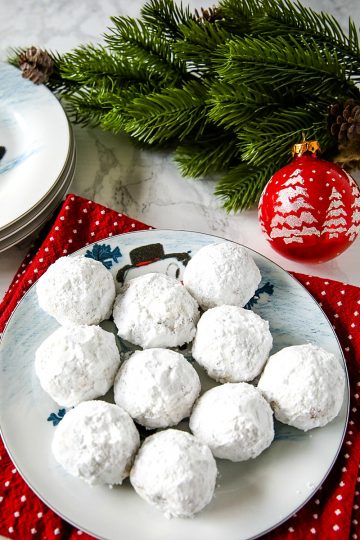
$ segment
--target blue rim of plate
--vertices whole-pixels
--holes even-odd
[[[260,533],[247,538],[246,540],[255,540],[272,531],[284,523],[305,506],[320,488],[330,473],[338,457],[343,444],[349,419],[350,401],[350,382],[346,363],[342,348],[337,335],[326,314],[320,305],[302,283],[298,280],[289,272],[267,257],[249,247],[232,240],[229,240],[221,236],[217,235],[181,229],[160,229],[152,228],[139,231],[132,231],[115,235],[101,239],[85,245],[67,256],[75,256],[77,253],[85,248],[90,248],[99,242],[103,242],[110,238],[112,240],[141,232],[146,233],[172,232],[179,233],[190,233],[217,238],[225,241],[229,241],[244,247],[253,253],[261,257],[285,273],[301,287],[321,311],[338,345],[344,368],[346,379],[346,395],[347,399],[346,416],[341,439],[333,459],[330,465],[319,484],[313,488],[313,489],[302,503],[296,507],[293,511],[270,527]],[[90,530],[69,519],[60,512],[53,508],[51,504],[39,493],[32,486],[31,482],[28,481],[25,475],[14,461],[15,466],[25,482],[39,498],[45,504],[66,522],[99,540],[108,540],[107,538],[96,535]],[[8,326],[23,298],[36,286],[36,281],[28,289],[10,316],[0,337],[0,346]],[[12,455],[8,448],[0,423],[0,434],[4,445],[11,459]]]

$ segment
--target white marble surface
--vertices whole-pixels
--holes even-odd
[[[286,269],[326,277],[360,285],[360,238],[345,253],[332,261],[319,265],[301,264],[290,261],[275,253],[267,243],[259,228],[256,209],[231,216],[222,209],[221,204],[213,195],[214,184],[212,180],[196,180],[182,178],[170,154],[163,152],[138,150],[126,137],[76,126],[74,130],[78,157],[76,175],[69,191],[92,199],[159,228],[185,229],[210,233],[240,242],[265,255]],[[53,50],[66,51],[82,43],[99,42],[110,23],[109,16],[120,14],[137,15],[142,4],[139,0],[128,1],[122,0],[87,0],[53,2],[53,0],[35,0],[2,2],[0,25],[0,60],[5,60],[10,48],[18,46],[36,45]],[[304,2],[315,9],[327,11],[335,15],[341,23],[345,25],[349,14],[360,25],[360,1],[355,0],[308,0]],[[29,241],[0,254],[0,297],[1,299],[11,279],[28,248]],[[206,2],[199,0],[191,0],[190,5],[194,7],[207,6]]]

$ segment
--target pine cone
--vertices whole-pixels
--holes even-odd
[[[337,137],[339,142],[345,144],[348,142],[360,143],[360,103],[355,101],[354,99],[349,99],[344,102],[337,102],[329,107],[328,126],[332,135]]]
[[[54,64],[53,60],[47,52],[33,46],[26,50],[21,51],[18,58],[19,64],[23,77],[28,79],[37,84],[47,83],[53,70]]]
[[[197,9],[195,9],[195,17],[197,20],[202,22],[205,21],[212,23],[214,23],[219,20],[223,20],[223,16],[219,7],[215,6],[206,9],[202,8],[200,8],[201,12],[201,16],[199,13]]]

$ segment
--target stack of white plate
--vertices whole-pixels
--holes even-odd
[[[20,70],[7,64],[0,63],[0,251],[4,251],[32,234],[48,220],[66,193],[74,176],[75,166],[75,147],[71,128],[61,104],[49,90],[43,85],[38,86],[22,78]]]

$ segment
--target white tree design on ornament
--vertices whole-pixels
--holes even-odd
[[[347,216],[347,214],[343,207],[345,206],[342,200],[341,194],[333,186],[330,198],[329,196],[330,203],[328,207],[322,229],[321,234],[329,233],[329,238],[337,238],[340,233],[346,232],[346,227],[347,223],[344,217],[341,216]]]
[[[285,244],[294,243],[303,243],[303,237],[314,236],[320,236],[320,231],[314,226],[308,226],[318,221],[311,212],[314,208],[306,199],[310,198],[304,186],[304,180],[300,174],[300,170],[296,169],[284,184],[285,187],[279,191],[274,210],[276,213],[270,224],[271,230],[270,236],[272,239],[277,238],[282,238]],[[296,212],[291,214],[288,212]]]
[[[352,242],[360,231],[360,202],[359,189],[356,183],[352,177],[346,173],[348,177],[350,184],[352,187],[352,194],[355,198],[354,202],[351,206],[353,210],[352,215],[352,224],[346,233],[346,236],[349,236],[349,240]]]

